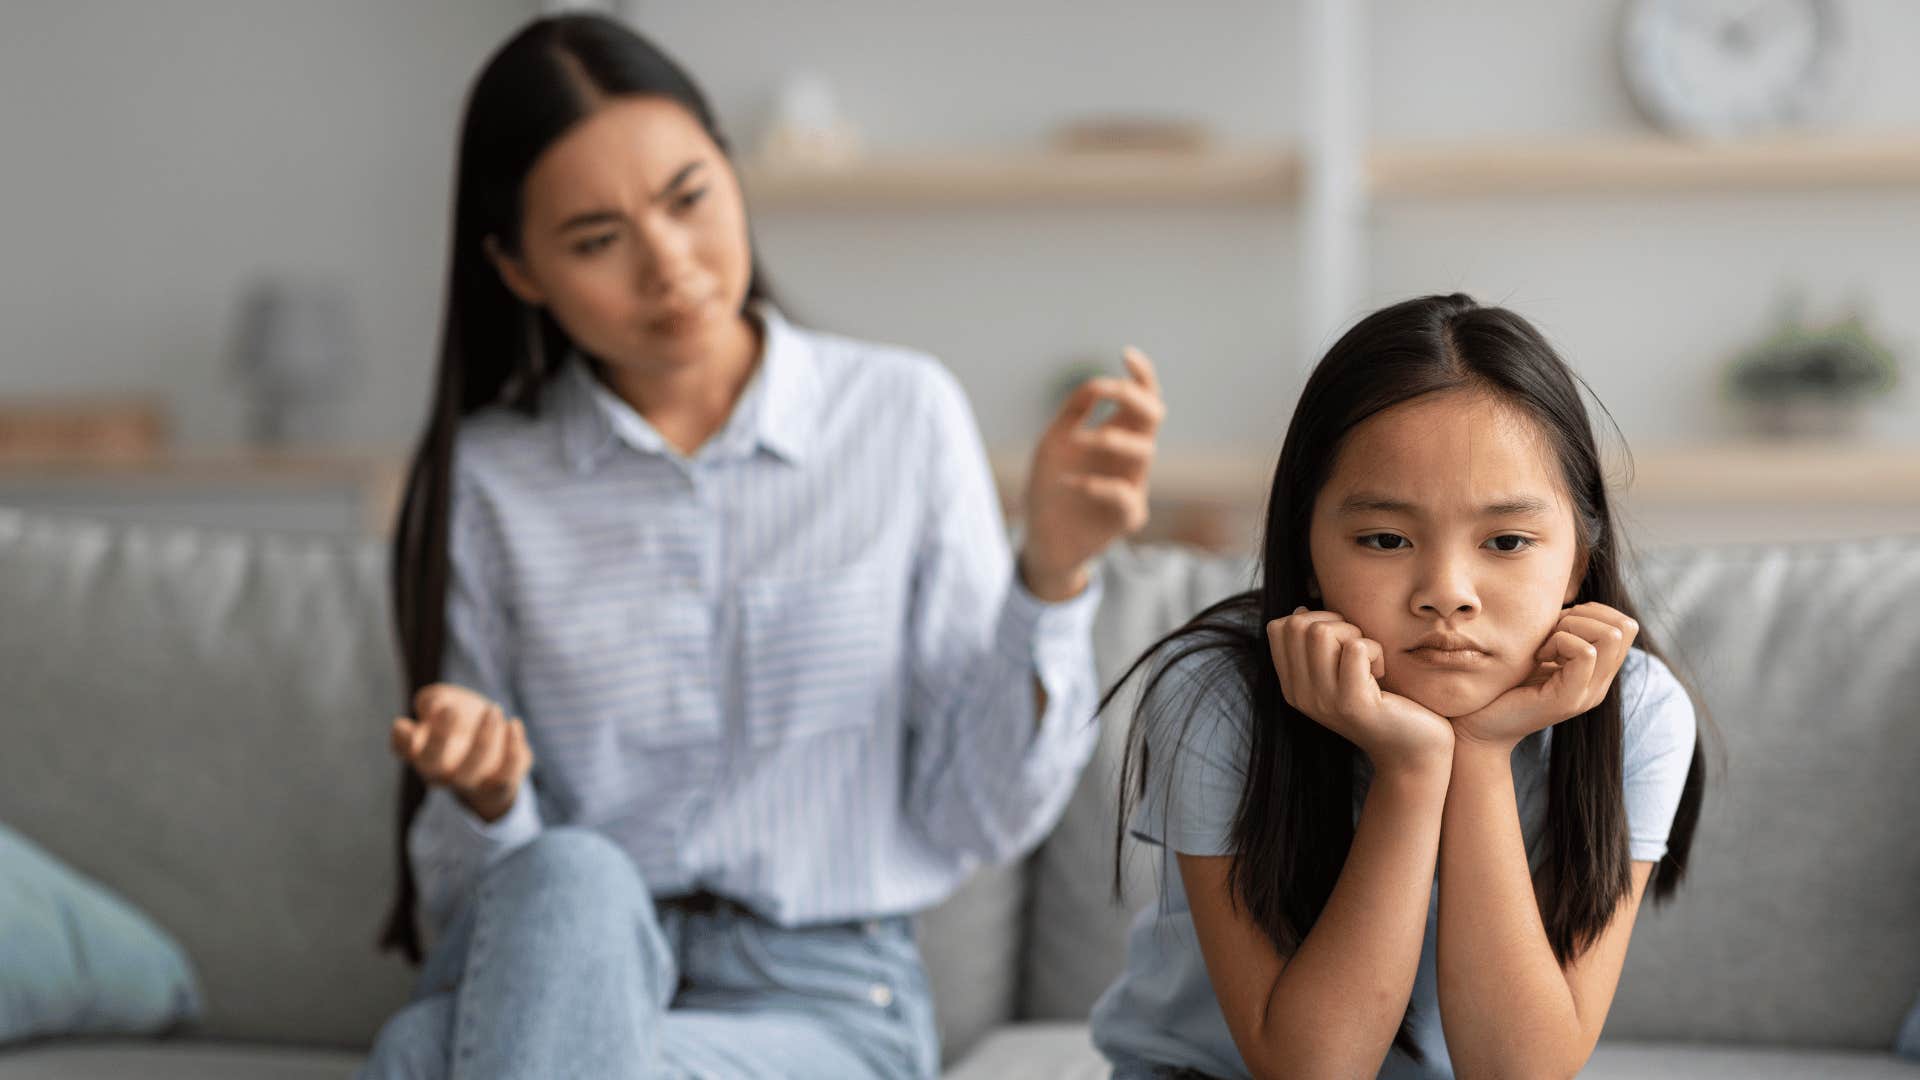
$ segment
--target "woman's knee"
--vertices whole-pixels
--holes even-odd
[[[545,829],[536,838],[508,855],[486,873],[488,892],[541,893],[557,892],[564,895],[602,900],[636,901],[649,895],[629,854],[597,830],[574,826],[559,826]]]
[[[440,993],[411,1002],[388,1020],[381,1030],[356,1080],[440,1080],[448,1075],[454,1011],[454,996],[449,993]]]

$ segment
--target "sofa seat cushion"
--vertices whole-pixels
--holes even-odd
[[[1580,1077],[1588,1080],[1913,1080],[1920,1069],[1889,1054],[1700,1044],[1603,1040]],[[947,1080],[1107,1080],[1110,1068],[1091,1043],[1090,1031],[1084,1023],[1038,1022],[1012,1025],[997,1030],[945,1076]],[[11,1080],[3,1071],[0,1080]]]
[[[362,1056],[348,1052],[200,1041],[142,1040],[51,1041],[0,1053],[0,1080],[347,1080],[359,1065]]]

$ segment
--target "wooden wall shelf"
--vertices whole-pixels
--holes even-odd
[[[1388,144],[1376,145],[1368,157],[1369,184],[1375,199],[1478,197],[1506,195],[1630,195],[1920,187],[1920,133],[1756,139],[1730,142],[1691,142],[1654,136],[1625,136],[1570,139]]]
[[[1656,194],[1920,188],[1920,133],[1887,133],[1694,142],[1652,135],[1621,134],[1573,138],[1377,143],[1366,153],[1366,185],[1371,198],[1381,201],[1539,195],[1643,196]],[[1291,206],[1301,195],[1301,158],[1293,149],[1275,146],[1227,149],[1191,154],[1172,152],[1053,152],[992,149],[913,156],[880,156],[841,168],[789,169],[745,166],[742,180],[756,209],[977,206],[1036,204],[1234,204]]]
[[[1299,168],[1293,151],[1276,147],[1210,152],[1010,152],[998,150],[877,158],[841,168],[799,169],[743,168],[742,183],[754,208],[1055,204],[1287,204],[1297,195]]]
[[[51,507],[107,507],[138,518],[144,508],[260,500],[270,504],[318,498],[330,503],[352,504],[358,530],[369,535],[384,535],[391,525],[404,482],[408,456],[402,451],[303,449],[212,448],[201,450],[166,450],[138,458],[44,457],[0,459],[0,504]]]
[[[1732,443],[1695,446],[1654,446],[1634,451],[1633,472],[1622,494],[1634,502],[1695,503],[1728,506],[1800,506],[1845,505],[1920,508],[1920,444],[1862,442],[1855,444]],[[1278,449],[1164,451],[1154,467],[1152,490],[1155,499],[1234,505],[1263,504],[1270,486]],[[1028,452],[1001,449],[991,454],[997,480],[1006,496],[1017,498],[1028,467]],[[1617,486],[1626,478],[1621,461],[1608,460],[1609,479]]]

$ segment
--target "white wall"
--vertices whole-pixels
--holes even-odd
[[[395,443],[409,437],[424,409],[442,285],[455,127],[461,96],[482,58],[532,10],[529,0],[326,0],[318,2],[231,0],[11,0],[0,8],[0,396],[148,390],[168,402],[185,443],[232,443],[242,433],[242,397],[223,356],[234,304],[244,281],[258,269],[336,274],[351,287],[366,344],[366,369],[348,437]]]
[[[1119,348],[1136,343],[1167,367],[1172,412],[1164,434],[1169,446],[1278,441],[1296,389],[1294,220],[1285,208],[1050,208],[772,212],[756,215],[755,232],[772,279],[801,318],[845,332],[903,342],[936,352],[960,373],[990,443],[1023,442],[1044,421],[1060,369],[1089,354],[1119,369]],[[1291,37],[1299,18],[1293,3],[1251,0],[1182,5],[1086,0],[990,0],[962,5],[851,0],[793,4],[728,0],[698,5],[644,0],[628,6],[637,25],[697,74],[741,149],[750,149],[762,128],[772,93],[785,73],[804,68],[824,72],[871,145],[883,149],[1039,142],[1062,120],[1079,115],[1132,111],[1203,118],[1226,140],[1281,140],[1299,127]]]
[[[221,356],[234,297],[250,271],[278,267],[336,272],[351,282],[368,341],[369,368],[349,437],[388,445],[409,439],[421,414],[436,337],[454,130],[460,97],[482,57],[539,6],[534,0],[332,1],[169,0],[155,4],[36,0],[0,6],[0,395],[148,388],[167,396],[187,443],[228,443],[240,434],[241,400]],[[1171,383],[1167,445],[1277,444],[1304,361],[1294,350],[1295,226],[1285,209],[954,209],[932,213],[886,209],[759,214],[755,232],[776,282],[801,318],[832,328],[939,352],[966,382],[991,442],[1019,441],[1033,431],[1060,365],[1134,341],[1159,358]],[[1372,304],[1423,291],[1463,288],[1519,308],[1552,333],[1636,441],[1689,439],[1716,425],[1711,374],[1729,349],[1757,331],[1783,286],[1804,281],[1819,304],[1865,296],[1910,363],[1900,401],[1875,415],[1880,432],[1920,438],[1920,216],[1920,192],[1392,204],[1371,219]],[[1295,4],[1276,0],[1177,5],[1115,0],[990,0],[964,5],[856,0],[630,2],[637,21],[705,84],[738,143],[750,147],[780,76],[803,67],[824,71],[878,149],[1037,140],[1065,117],[1130,109],[1202,117],[1227,138],[1280,138],[1298,129]],[[1568,0],[1376,1],[1369,21],[1371,121],[1382,136],[1554,134],[1635,129],[1613,49],[1617,4]],[[1920,31],[1920,7],[1900,0],[1850,0],[1861,50],[1841,127],[1920,129],[1920,74],[1904,58]]]
[[[1552,197],[1394,205],[1377,208],[1370,233],[1375,305],[1415,292],[1460,288],[1512,306],[1541,324],[1590,383],[1632,441],[1694,441],[1737,424],[1716,393],[1721,361],[1770,322],[1785,291],[1799,288],[1822,313],[1862,300],[1906,360],[1904,385],[1872,414],[1870,431],[1887,438],[1920,439],[1920,257],[1920,189],[1785,193],[1731,197],[1684,193],[1655,198]],[[1626,92],[1614,43],[1622,5],[1597,2],[1494,0],[1438,5],[1409,0],[1375,0],[1373,23],[1372,118],[1379,136],[1402,138],[1486,137],[1618,132],[1643,126]],[[1830,124],[1836,130],[1920,132],[1920,73],[1907,58],[1920,33],[1920,6],[1900,0],[1842,0],[1855,61],[1841,85]]]

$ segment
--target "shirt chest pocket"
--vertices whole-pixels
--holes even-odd
[[[695,588],[655,588],[632,590],[612,589],[588,602],[575,602],[530,622],[523,642],[524,654],[520,680],[529,711],[554,733],[655,749],[718,743],[720,724],[712,650],[714,625],[706,603]]]
[[[598,826],[640,809],[659,843],[670,844],[679,836],[701,794],[710,790],[718,775],[723,729],[713,654],[713,620],[708,606],[696,590],[647,586],[636,589],[609,587],[592,599],[565,598],[524,629],[519,679],[545,795],[552,799],[565,820]]]
[[[828,733],[870,728],[890,709],[897,710],[905,623],[896,586],[883,571],[856,566],[823,577],[744,580],[740,591],[744,703],[749,741],[756,750],[765,750]]]

